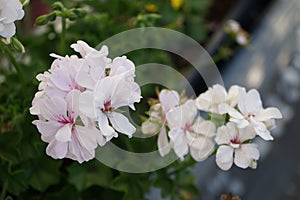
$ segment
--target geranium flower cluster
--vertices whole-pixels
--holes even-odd
[[[16,28],[14,22],[23,18],[24,16],[24,10],[22,9],[22,5],[20,1],[18,0],[0,0],[0,36],[1,36],[5,38],[11,38],[16,32]]]
[[[256,145],[252,140],[258,136],[265,140],[274,140],[269,131],[276,125],[274,119],[282,118],[281,112],[276,107],[263,108],[261,99],[257,90],[253,89],[248,91],[244,88],[236,85],[232,86],[227,92],[223,86],[217,84],[210,88],[195,99],[180,98],[179,94],[173,90],[162,90],[159,94],[158,102],[151,105],[149,112],[149,117],[142,125],[142,132],[145,134],[158,134],[158,139],[157,144],[160,155],[165,156],[173,149],[177,156],[182,159],[190,152],[191,156],[197,161],[204,160],[216,152],[216,164],[223,170],[227,170],[231,168],[233,163],[239,167],[244,168],[256,168],[256,162],[259,158],[259,152]],[[206,113],[207,119],[203,118],[199,113]]]
[[[37,128],[41,134],[41,139],[48,143],[46,153],[55,159],[68,158],[75,160],[81,163],[89,160],[95,157],[95,150],[98,145],[102,146],[120,133],[125,134],[130,138],[136,129],[125,116],[118,111],[119,108],[128,106],[134,110],[134,103],[139,102],[141,98],[141,92],[138,84],[134,82],[135,70],[135,65],[128,59],[124,56],[112,59],[108,58],[108,50],[107,46],[103,46],[99,51],[91,47],[83,41],[79,41],[71,46],[81,57],[75,55],[62,57],[54,54],[50,55],[55,58],[50,69],[42,74],[37,75],[37,78],[40,82],[39,89],[34,98],[30,109],[30,113],[38,116],[38,120],[33,121]]]

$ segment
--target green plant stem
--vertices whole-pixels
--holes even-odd
[[[3,49],[7,55],[11,62],[14,66],[16,71],[17,71],[18,76],[21,82],[23,89],[25,89],[25,80],[21,70],[21,68],[15,58],[11,51],[6,45],[2,45]]]
[[[63,15],[61,18],[62,20],[62,24],[61,39],[61,54],[63,55],[65,54],[66,38],[66,19]]]

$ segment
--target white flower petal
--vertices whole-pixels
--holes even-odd
[[[212,153],[214,149],[214,144],[211,139],[204,137],[197,137],[193,142],[190,147],[191,156],[197,161],[202,161],[206,159]]]
[[[108,119],[106,115],[102,113],[99,113],[98,118],[98,122],[99,128],[103,135],[106,137],[107,141],[108,141],[113,137],[117,136],[117,134],[114,129],[110,126],[109,125]]]
[[[66,101],[65,100],[61,98],[54,97],[50,99],[46,99],[42,101],[41,100],[40,109],[40,113],[45,119],[50,120],[56,120],[61,114],[62,116],[66,115],[67,107]]]
[[[265,140],[271,140],[275,139],[271,136],[270,132],[262,122],[254,122],[253,124],[255,131],[257,134],[258,135]]]
[[[258,160],[259,158],[259,152],[256,145],[254,144],[242,144],[240,148],[235,150],[235,154],[234,163],[239,167],[244,169],[250,166],[253,160]]]
[[[196,105],[198,109],[205,111],[209,111],[209,109],[212,103],[212,100],[211,91],[209,90],[199,95],[196,99]]]
[[[222,126],[218,128],[217,133],[215,139],[216,143],[220,145],[223,144],[229,144],[231,139],[232,139],[232,136],[231,136],[229,128],[226,126]]]
[[[255,89],[251,89],[246,95],[245,101],[245,105],[247,113],[255,114],[262,110],[262,103],[259,92]]]
[[[203,121],[199,123],[193,125],[193,128],[196,133],[199,133],[207,137],[212,137],[216,135],[216,127],[214,123],[210,121],[206,120],[204,121]]]
[[[111,112],[113,113],[108,113],[108,117],[114,129],[121,133],[128,135],[128,137],[133,137],[131,136],[135,133],[136,129],[123,114],[115,112]]]
[[[47,121],[35,120],[34,122],[33,120],[33,125],[34,123],[37,127],[39,132],[43,135],[53,135],[58,132],[59,129],[62,128],[63,124],[59,123],[55,121]]]
[[[193,100],[189,100],[184,103],[184,104],[179,106],[172,109],[166,114],[166,118],[170,128],[185,128],[185,127],[187,124],[192,125],[193,122],[197,114],[197,109]]]
[[[282,115],[278,108],[273,107],[269,107],[271,108],[267,108],[262,110],[255,116],[255,120],[260,121],[266,121],[270,119],[278,119],[282,118]]]
[[[61,159],[65,157],[67,153],[68,147],[68,142],[61,142],[54,139],[49,143],[49,144],[46,149],[46,151],[47,155],[48,155],[56,159]]]
[[[67,107],[68,115],[70,116],[72,112],[75,114],[79,113],[79,97],[81,93],[79,90],[73,90],[69,92],[65,98],[65,99],[67,103]]]
[[[245,88],[237,85],[233,85],[233,87],[232,85],[228,91],[228,94],[227,101],[230,106],[235,107],[237,104],[240,98],[240,95],[244,93],[246,93],[246,92]]]
[[[178,92],[171,90],[164,89],[160,92],[159,97],[159,99],[162,106],[163,112],[165,113],[171,109],[179,104],[180,98]]]
[[[152,135],[158,133],[158,131],[161,127],[161,126],[158,122],[154,122],[150,119],[148,119],[142,123],[141,130],[143,134]]]
[[[97,129],[93,127],[89,128],[77,125],[74,129],[75,129],[74,133],[81,145],[82,146],[86,149],[88,150],[95,149],[97,146],[97,135],[101,133],[97,130]]]
[[[64,142],[71,141],[72,128],[72,124],[65,124],[64,126],[59,129],[55,136],[55,138],[57,141]]]
[[[158,136],[158,140],[157,143],[159,152],[162,157],[163,157],[169,153],[171,149],[167,136],[165,127],[162,127],[160,132]]]
[[[216,162],[219,167],[223,170],[229,170],[231,167],[233,163],[233,155],[234,151],[232,147],[224,145],[223,145],[219,147],[216,154]]]
[[[94,98],[94,94],[90,91],[86,91],[82,93],[81,93],[79,97],[79,108],[80,112],[89,117],[93,119],[95,119],[97,115],[96,115]]]

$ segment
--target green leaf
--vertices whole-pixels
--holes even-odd
[[[20,193],[25,191],[28,187],[28,185],[24,171],[21,170],[11,171],[11,166],[6,163],[2,163],[4,164],[0,165],[0,172],[1,170],[0,176],[0,180],[3,182],[4,186],[8,192],[14,195],[19,195]]]
[[[61,165],[62,161],[53,160],[53,159],[49,157],[44,156],[39,158],[38,158],[28,166],[28,167],[30,171],[29,184],[35,189],[39,191],[44,191],[50,186],[58,183],[60,179],[60,173],[59,169]]]
[[[67,169],[69,174],[68,179],[68,181],[72,184],[80,191],[81,191],[91,186],[96,185],[104,187],[109,187],[111,183],[112,179],[112,170],[109,168],[105,166],[95,159],[94,161],[90,161],[82,164],[74,163]]]

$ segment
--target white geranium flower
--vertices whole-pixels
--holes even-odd
[[[172,142],[174,151],[178,157],[182,159],[187,154],[190,146],[191,155],[196,161],[201,161],[207,158],[214,149],[214,144],[211,138],[215,135],[215,126],[212,122],[206,121],[197,116],[197,109],[193,100],[189,100],[183,104],[172,109],[167,113],[166,117],[170,130],[168,134],[170,139]]]
[[[95,86],[97,81],[107,76],[114,76],[121,75],[125,76],[127,80],[133,82],[135,75],[135,67],[134,63],[125,56],[117,57],[112,60],[108,57],[108,47],[104,45],[99,51],[91,47],[83,41],[77,41],[77,43],[70,45],[75,51],[80,53],[83,58],[88,64],[88,65],[83,66],[80,72],[77,77],[77,80],[81,86],[91,90],[93,90]]]
[[[228,108],[228,114],[231,116],[230,121],[235,122],[239,128],[243,128],[247,126],[252,126],[257,134],[265,140],[274,140],[269,131],[268,126],[269,120],[282,118],[282,114],[277,108],[273,107],[268,108],[264,109],[262,106],[262,102],[259,94],[257,90],[253,89],[248,92],[241,92],[240,97],[238,104],[238,108],[240,112],[232,108]]]
[[[174,107],[178,105],[179,105],[180,99],[179,95],[176,91],[172,90],[164,89],[160,92],[159,97],[159,99],[160,103],[156,104],[151,107],[149,112],[150,114],[149,119],[145,121],[142,125],[142,132],[145,134],[155,134],[159,132],[157,144],[159,152],[161,156],[164,156],[170,152],[171,148],[166,132],[166,126],[165,128],[166,119],[166,115],[169,110]]]
[[[228,94],[224,87],[218,84],[217,84],[212,87],[211,87],[204,93],[200,94],[198,98],[196,100],[196,104],[198,108],[198,109],[209,112],[220,114],[224,114],[227,112],[227,108],[228,106],[232,107],[236,107],[239,98],[239,94],[246,89],[243,89],[245,88],[235,85],[233,86],[229,89]]]
[[[22,9],[22,5],[20,1],[18,0],[0,0],[0,36],[4,37],[5,38],[9,38],[15,35],[16,31],[16,28],[14,22],[23,18],[24,16],[24,10]]]
[[[43,118],[38,120],[32,121],[37,127],[41,135],[42,140],[49,143],[45,153],[56,159],[69,158],[76,160],[80,163],[87,161],[95,157],[95,149],[99,143],[102,147],[105,143],[105,140],[100,131],[93,126],[89,126],[83,118],[81,118],[78,108],[78,101],[80,92],[78,90],[74,90],[67,94],[66,99],[59,97],[52,97],[47,99],[43,99],[40,103],[40,113]],[[77,124],[78,119],[82,124]]]
[[[81,91],[85,89],[79,85],[77,79],[78,74],[83,65],[86,65],[85,60],[81,59],[76,56],[68,56],[64,57],[53,54],[50,56],[57,58],[53,62],[50,70],[36,76],[37,80],[41,82],[40,83],[38,88],[40,91],[36,93],[36,94],[32,102],[32,106],[30,109],[30,113],[34,115],[40,115],[40,101],[41,101],[50,97],[58,97],[65,98],[69,92],[75,89]]]
[[[233,163],[241,168],[254,167],[254,163],[259,159],[259,152],[256,144],[250,143],[243,143],[246,141],[253,139],[257,134],[249,127],[242,129],[238,128],[235,123],[228,122],[226,126],[221,126],[223,127],[218,128],[217,135],[215,139],[216,143],[221,146],[217,149],[216,158],[216,163],[222,170],[226,170],[230,169]]]
[[[141,97],[141,92],[139,86],[134,82],[129,82],[125,80],[124,76],[115,76],[111,77],[106,77],[98,81],[94,91],[87,90],[80,95],[79,107],[81,112],[87,116],[93,119],[98,121],[98,125],[100,130],[108,141],[113,137],[118,137],[116,131],[128,135],[130,138],[136,129],[123,114],[117,112],[117,109],[121,107],[128,106],[134,109],[134,103],[139,102]]]

